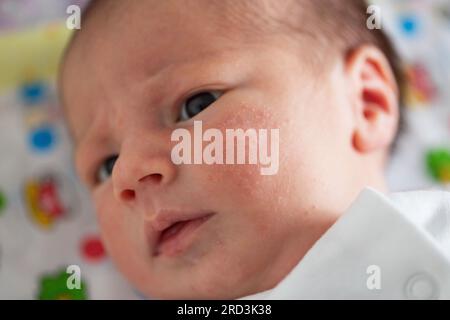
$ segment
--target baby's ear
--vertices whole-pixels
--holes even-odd
[[[350,52],[346,58],[345,67],[352,104],[355,122],[353,133],[353,146],[356,151],[363,153],[386,150],[394,140],[398,127],[399,116],[398,87],[395,77],[388,61],[384,54],[378,48],[371,46],[362,46]]]

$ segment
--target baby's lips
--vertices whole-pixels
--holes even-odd
[[[162,254],[168,257],[173,257],[181,253],[191,245],[195,241],[195,237],[194,235],[197,229],[201,227],[211,216],[211,215],[202,216],[202,217],[176,223],[171,226],[163,231],[158,241],[155,253],[156,256]]]
[[[157,232],[161,232],[178,222],[192,220],[204,217],[214,213],[211,211],[206,211],[202,210],[196,211],[185,211],[163,210],[159,210],[153,219],[149,221],[152,228]]]
[[[187,211],[165,210],[159,210],[155,216],[150,220],[146,221],[144,228],[147,240],[150,246],[151,254],[154,255],[162,234],[165,230],[169,228],[176,223],[182,221],[187,221],[210,216],[215,213],[211,211]]]

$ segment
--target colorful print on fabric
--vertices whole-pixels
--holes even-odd
[[[39,291],[37,295],[37,299],[42,300],[84,300],[88,299],[87,294],[86,285],[84,281],[81,281],[80,289],[75,288],[73,289],[69,289],[68,284],[70,274],[67,273],[65,269],[61,269],[53,274],[48,274],[41,277],[39,283]]]
[[[437,181],[441,183],[446,183],[444,184],[450,183],[450,149],[443,148],[441,149],[434,149],[428,152],[426,156],[426,161],[428,170],[433,178]]]
[[[26,181],[24,191],[24,197],[27,207],[29,215],[35,223],[44,229],[49,229],[53,227],[56,222],[68,217],[70,214],[70,207],[66,200],[67,197],[64,196],[65,190],[64,190],[61,177],[54,174],[50,174],[40,177],[32,178]]]

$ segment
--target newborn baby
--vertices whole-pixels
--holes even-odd
[[[367,28],[367,6],[361,1],[310,0],[191,0],[187,1],[171,0],[109,1],[92,1],[83,16],[81,30],[75,34],[67,50],[61,70],[60,91],[76,149],[76,169],[91,192],[106,248],[118,267],[136,288],[149,297],[168,299],[233,299],[249,296],[276,288],[296,267],[301,266],[315,245],[322,243],[327,234],[343,224],[340,218],[366,186],[383,202],[381,193],[387,193],[384,171],[399,125],[401,86],[397,60],[389,42],[381,30]],[[271,135],[256,142],[270,147],[258,148],[250,134],[244,137],[249,151],[267,149],[273,157],[278,149],[278,167],[269,174],[260,174],[266,165],[260,161],[226,162],[228,156],[234,157],[239,145],[215,145],[212,161],[187,162],[190,143],[182,150],[176,146],[187,133],[193,135],[200,124],[205,135],[210,128],[225,135],[230,130],[277,130],[278,137]],[[314,249],[328,267],[333,265],[332,255],[320,255],[321,250]],[[204,148],[218,136],[211,134],[198,143]],[[367,265],[361,264],[359,271],[365,277]],[[301,278],[295,286],[302,287]]]

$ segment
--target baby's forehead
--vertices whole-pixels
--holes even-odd
[[[278,25],[280,21],[299,20],[299,14],[307,9],[302,4],[304,0],[203,0],[166,0],[110,1],[92,0],[83,15],[83,24],[90,23],[94,20],[98,24],[113,23],[117,26],[124,26],[126,21],[131,22],[138,20],[156,21],[163,32],[164,26],[189,24],[193,20],[200,22],[201,29],[222,26],[224,31],[229,28],[239,28],[243,31],[264,32]]]
[[[237,48],[257,39],[255,25],[269,19],[272,9],[268,8],[267,17],[263,18],[256,11],[266,10],[263,4],[272,2],[267,0],[227,1],[206,0],[184,1],[143,0],[128,2],[127,6],[121,1],[96,1],[88,11],[88,16],[75,38],[67,55],[63,70],[63,98],[70,124],[77,137],[83,135],[85,129],[92,121],[92,114],[98,113],[99,106],[106,103],[109,97],[114,96],[113,101],[108,101],[110,105],[125,103],[117,99],[125,97],[131,83],[139,83],[138,78],[143,80],[151,75],[155,75],[165,68],[178,66],[197,61],[200,67],[204,56],[212,55],[216,56],[234,46]],[[264,28],[269,28],[271,24],[266,21]],[[74,102],[81,101],[81,105]],[[122,92],[123,96],[116,93]]]
[[[261,39],[280,29],[280,15],[285,15],[290,8],[289,3],[296,3],[300,0],[283,0],[284,5],[274,6],[274,0],[237,0],[233,1],[213,0],[188,0],[184,1],[172,0],[108,1],[94,0],[84,16],[81,30],[76,33],[71,42],[69,52],[78,51],[78,58],[71,61],[75,63],[90,57],[96,60],[103,60],[123,51],[122,62],[126,63],[129,59],[140,60],[139,53],[146,55],[145,59],[149,62],[159,65],[171,59],[189,59],[189,55],[201,51],[206,51],[208,46],[227,41],[229,45],[261,41]],[[126,56],[127,50],[133,50],[133,55]],[[113,68],[121,67],[117,65],[109,65]],[[288,14],[293,15],[293,9]]]
[[[82,28],[74,36],[69,47],[68,54],[77,58],[67,59],[73,64],[85,64],[85,60],[92,60],[108,62],[108,58],[123,52],[121,64],[125,64],[131,59],[138,60],[142,58],[138,54],[145,54],[147,62],[160,65],[169,60],[189,59],[189,55],[198,52],[207,50],[207,46],[213,46],[218,43],[227,41],[229,45],[257,41],[260,35],[267,35],[273,10],[268,6],[269,0],[222,1],[212,0],[188,0],[184,1],[172,0],[109,1],[94,0],[82,20]],[[111,63],[110,68],[120,68],[120,65],[115,65]],[[267,17],[262,16],[266,10]],[[132,55],[126,56],[131,51]]]

